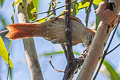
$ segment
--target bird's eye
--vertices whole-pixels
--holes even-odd
[[[115,7],[115,4],[110,2],[109,4],[108,2],[106,9],[111,9],[109,10],[113,11]]]

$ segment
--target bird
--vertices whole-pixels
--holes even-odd
[[[65,42],[65,20],[64,16],[60,16],[56,18],[54,17],[49,20],[46,21],[40,24],[41,23],[19,23],[11,24],[5,27],[10,31],[5,35],[5,36],[10,39],[12,40],[21,39],[35,37],[42,37],[46,39],[51,41],[52,43],[59,44],[64,44]],[[96,31],[94,29],[86,28],[82,23],[80,19],[74,16],[72,16],[70,17],[71,21],[71,25],[72,39],[72,45],[76,45],[77,44],[82,43],[88,48],[90,45],[95,35]]]

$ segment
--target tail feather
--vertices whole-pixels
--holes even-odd
[[[41,24],[37,24],[27,23],[23,24],[17,23],[19,24],[13,24],[9,25],[6,27],[9,31],[9,33],[5,36],[8,38],[13,39],[26,38],[37,36],[40,36],[42,32]]]

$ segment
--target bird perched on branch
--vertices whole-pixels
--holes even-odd
[[[9,31],[6,36],[7,38],[15,40],[16,39],[24,38],[37,37],[42,37],[46,39],[52,41],[50,42],[64,44],[65,42],[65,21],[64,16],[60,16],[56,18],[51,18],[50,20],[46,21],[45,22],[40,24],[34,23],[20,23],[12,24],[5,27],[9,30]],[[75,45],[79,43],[84,43],[88,50],[88,46],[89,47],[96,32],[97,31],[84,27],[84,26],[81,21],[81,20],[76,17],[75,17],[71,15],[71,21],[70,25],[71,23],[72,37],[72,44]],[[96,13],[100,19],[104,24],[114,24],[116,23],[118,19],[118,15],[114,14],[111,10],[107,8],[108,4],[109,3],[103,2],[105,3],[101,3],[98,7],[96,11]],[[0,33],[1,35],[1,31]],[[112,17],[109,17],[110,16]]]
[[[48,40],[49,40],[54,43],[63,43],[61,44],[65,43],[65,23],[64,16],[61,16],[57,18],[53,18],[49,20],[44,22],[44,23],[39,24],[35,23],[21,23],[11,24],[5,27],[9,30],[9,31],[6,36],[7,38],[15,40],[16,39],[24,38],[37,37],[42,37]],[[75,45],[79,43],[84,43],[86,47],[90,47],[88,46],[90,45],[93,38],[95,34],[95,30],[89,29],[85,27],[84,26],[81,22],[80,19],[77,18],[73,16],[71,16],[71,23],[72,37],[72,41],[73,45]]]

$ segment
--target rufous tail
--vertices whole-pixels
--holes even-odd
[[[25,23],[23,24],[21,23],[15,23],[17,24],[13,24],[9,25],[6,27],[9,31],[6,36],[7,38],[15,40],[14,39],[24,38],[28,38],[38,36],[40,36],[42,32],[42,29],[41,24]]]

